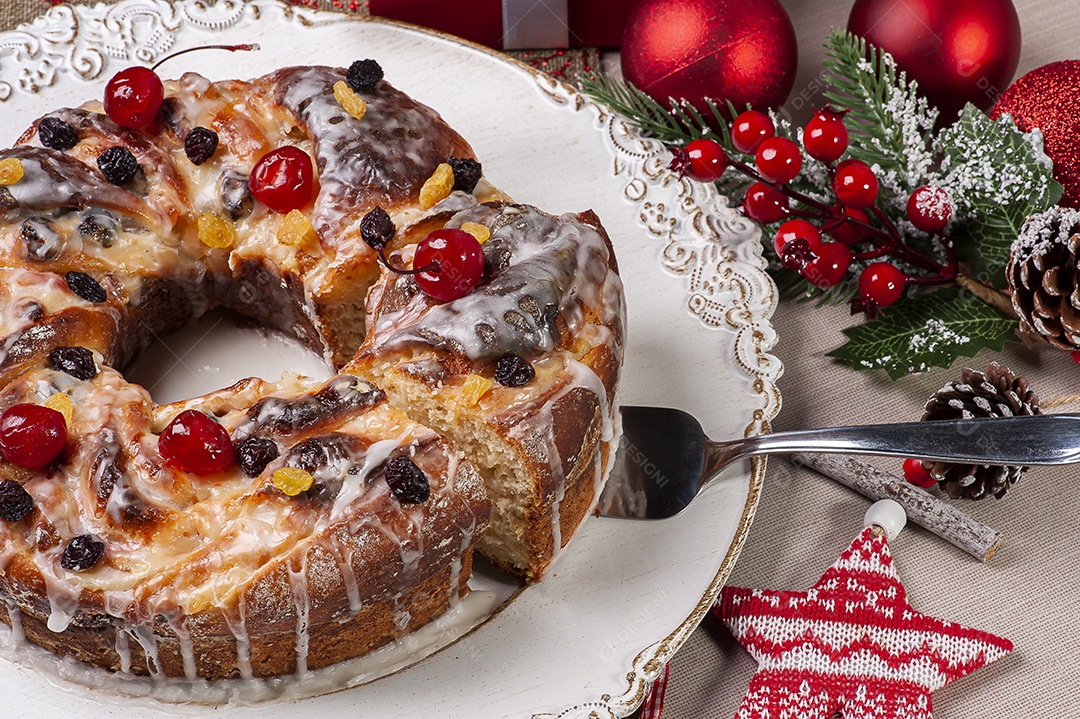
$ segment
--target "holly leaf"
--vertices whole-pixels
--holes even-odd
[[[1015,339],[1016,320],[1005,316],[988,305],[955,287],[941,289],[887,309],[876,320],[843,330],[849,341],[828,355],[848,361],[856,370],[883,369],[894,379],[934,367],[950,367],[959,356],[971,357],[985,347],[999,352],[1006,341]]]
[[[973,276],[1001,288],[1005,285],[1004,270],[1009,258],[1009,250],[1027,218],[1054,205],[1063,189],[1052,177],[1053,164],[1043,150],[1041,133],[1021,133],[1007,115],[993,121],[973,105],[967,104],[956,123],[941,133],[938,142],[943,158],[940,174],[940,183],[955,201],[953,237],[959,256],[971,266]]]

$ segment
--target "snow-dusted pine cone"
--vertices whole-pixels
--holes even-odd
[[[1006,274],[1012,293],[1012,302],[1025,332],[1043,337],[1053,345],[1066,349],[1080,349],[1080,276],[1077,265],[1077,257],[1080,252],[1080,211],[1070,208],[1054,207],[1028,218],[1019,237],[1012,245]]]
[[[1025,379],[1014,375],[1008,368],[992,363],[985,373],[970,369],[963,369],[959,382],[951,381],[931,396],[926,404],[922,421],[1032,415],[1040,414],[1038,397],[1030,390]],[[991,494],[1000,499],[1028,468],[1020,466],[971,465],[926,461],[924,465],[938,481],[941,488],[952,498],[979,499]],[[978,442],[977,434],[972,436],[972,441]]]

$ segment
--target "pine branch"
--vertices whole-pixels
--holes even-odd
[[[691,122],[687,122],[685,114],[670,110],[639,89],[623,81],[608,76],[598,75],[594,78],[585,78],[582,82],[582,89],[585,94],[599,103],[608,107],[625,118],[634,126],[656,139],[667,144],[684,144],[703,135],[702,128],[705,123],[696,126]]]

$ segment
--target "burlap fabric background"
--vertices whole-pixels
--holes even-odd
[[[1080,468],[1032,470],[1004,500],[964,504],[967,511],[1004,533],[1004,547],[989,564],[981,564],[918,527],[908,527],[892,545],[911,603],[920,611],[975,626],[1013,639],[1016,653],[934,694],[937,719],[1003,719],[1080,716],[1080,608],[1077,601],[1080,579],[1075,525],[1080,504]],[[891,382],[880,374],[858,373],[834,364],[824,353],[841,343],[840,329],[852,321],[844,307],[824,310],[786,302],[774,317],[780,340],[776,352],[787,366],[781,385],[785,403],[776,429],[919,419],[924,398],[960,370],[940,370]],[[762,504],[731,581],[736,585],[804,589],[812,584],[859,531],[868,500],[830,481],[777,459],[770,462]],[[715,622],[707,621],[673,662],[665,716],[674,719],[727,719],[734,715],[755,665]],[[1077,54],[1075,38],[1080,34],[1080,4],[1074,0],[1015,0],[1024,30],[1020,72]],[[800,73],[787,110],[804,112],[816,90],[821,58],[820,41],[830,26],[845,24],[850,0],[783,0],[796,26],[800,43]],[[1005,356],[1008,365],[1028,378],[1043,399],[1075,394],[1080,390],[1080,369],[1065,353],[1011,349]],[[0,0],[0,30],[10,29],[47,9],[46,0]],[[967,363],[982,370],[994,356],[986,352]],[[898,461],[882,464],[898,471]],[[333,9],[333,3],[322,0],[318,5]]]

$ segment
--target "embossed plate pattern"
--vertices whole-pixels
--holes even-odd
[[[291,62],[346,65],[358,57],[378,57],[390,82],[436,108],[471,142],[493,182],[518,198],[554,212],[596,209],[614,240],[628,295],[630,335],[621,394],[623,403],[677,405],[698,415],[709,434],[719,437],[766,432],[781,403],[775,384],[782,367],[769,352],[776,339],[769,321],[776,304],[775,289],[762,270],[758,231],[710,187],[678,179],[666,170],[667,152],[571,89],[495,53],[446,36],[390,23],[298,9],[275,1],[127,0],[114,6],[56,7],[32,24],[0,36],[0,142],[10,144],[33,119],[56,107],[99,97],[107,77],[129,62],[151,63],[174,50],[208,43],[260,42],[262,53],[224,56],[208,53],[186,56],[161,69],[164,75],[193,70],[213,78],[250,77]],[[698,624],[728,576],[751,522],[764,475],[764,459],[734,469],[679,517],[654,523],[588,518],[546,581],[526,590],[466,638],[407,669],[362,687],[311,699],[214,710],[219,717],[365,716],[574,717],[626,717],[641,701],[646,686]],[[51,684],[20,666],[0,662],[0,690],[23,716],[131,717],[131,703]],[[205,715],[207,708],[150,704],[135,709],[141,717]]]

